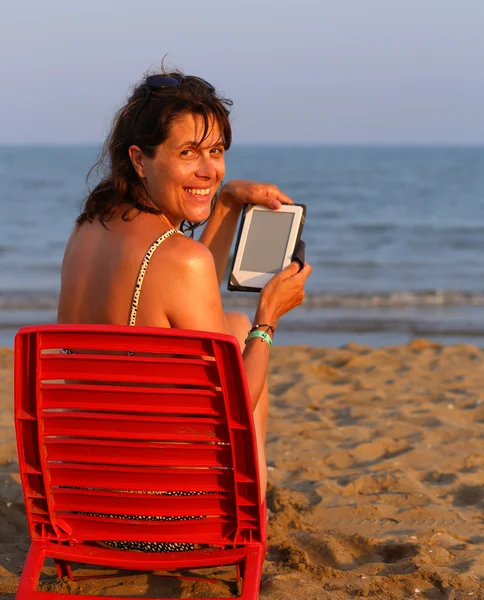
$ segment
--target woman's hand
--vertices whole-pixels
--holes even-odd
[[[293,204],[293,200],[283,193],[276,185],[264,183],[260,183],[247,180],[232,180],[223,185],[219,193],[219,200],[239,207],[248,204],[254,204],[261,205],[274,210],[280,208],[281,204]]]
[[[269,319],[267,322],[275,326],[280,317],[302,303],[305,295],[304,286],[307,279],[312,271],[312,267],[306,262],[300,271],[300,264],[294,261],[286,268],[274,276],[261,291],[258,312],[260,311],[260,318],[263,316]]]

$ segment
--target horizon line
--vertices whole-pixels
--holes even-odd
[[[245,147],[269,147],[273,148],[280,147],[293,147],[308,148],[312,147],[325,148],[433,148],[484,148],[484,140],[479,142],[455,142],[411,141],[377,142],[373,141],[361,142],[337,142],[333,141],[321,142],[302,142],[298,141],[292,142],[273,142],[269,141],[265,142],[256,141],[252,142],[237,142],[232,144],[230,148]],[[74,141],[70,142],[5,142],[0,141],[0,148],[11,148],[15,147],[19,148],[32,147],[98,147],[102,146],[104,142],[78,142]]]

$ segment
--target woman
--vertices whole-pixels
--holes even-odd
[[[253,324],[242,313],[224,313],[219,290],[241,209],[246,204],[260,204],[275,210],[292,201],[275,186],[244,181],[231,181],[222,185],[225,169],[225,152],[232,144],[229,117],[230,100],[219,97],[209,82],[177,72],[151,76],[135,88],[127,103],[116,115],[100,164],[110,159],[107,174],[89,196],[67,245],[63,263],[58,323],[99,323],[181,328],[232,334],[238,338],[242,350],[252,405],[258,446],[262,494],[266,488],[266,468],[264,451],[268,398],[266,378],[270,347],[261,337],[252,337],[244,344],[249,329],[275,332],[280,317],[303,301],[305,282],[312,269],[307,263],[301,271],[295,262],[273,278],[262,291]],[[178,233],[208,220],[199,241]]]

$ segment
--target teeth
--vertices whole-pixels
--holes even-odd
[[[210,192],[210,188],[204,189],[190,188],[186,188],[186,191],[192,194],[201,196],[208,195]]]

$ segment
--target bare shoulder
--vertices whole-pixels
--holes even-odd
[[[172,305],[174,301],[178,302],[181,296],[185,295],[192,297],[201,293],[210,293],[214,295],[220,295],[214,259],[209,249],[200,242],[175,233],[160,245],[153,254],[150,260],[145,286],[149,286],[151,292],[164,303]]]
[[[169,240],[169,243],[164,243],[160,248],[161,252],[157,251],[153,256],[157,267],[164,270],[169,269],[176,269],[179,275],[188,274],[198,270],[209,271],[215,267],[213,256],[209,249],[200,242],[175,233]]]
[[[154,254],[148,270],[147,284],[143,286],[144,301],[151,311],[150,321],[154,322],[156,313],[162,313],[173,327],[221,332],[225,331],[225,321],[214,259],[209,249],[198,241],[179,235],[173,235],[160,246]]]

